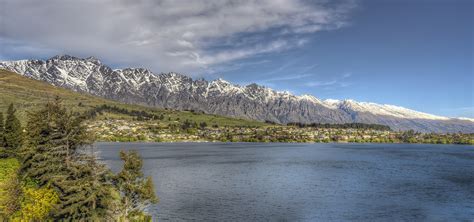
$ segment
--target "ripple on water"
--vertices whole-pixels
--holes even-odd
[[[474,146],[385,144],[314,144],[250,143],[97,143],[101,157],[115,172],[122,166],[117,153],[122,148],[138,150],[144,159],[144,173],[153,176],[156,190],[160,198],[160,203],[149,210],[157,218],[163,221],[360,221],[468,221],[474,219]]]

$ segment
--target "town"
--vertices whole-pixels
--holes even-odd
[[[221,126],[215,125],[209,126],[204,122],[198,123],[186,120],[182,124],[178,121],[143,120],[117,119],[97,119],[87,123],[87,128],[97,136],[96,141],[129,142],[141,141],[156,142],[287,142],[324,143],[334,142],[345,143],[421,143],[444,144],[474,144],[474,134],[466,134],[460,133],[448,134],[420,133],[412,131],[396,131],[375,129],[367,128],[363,129],[347,128],[328,128],[306,127],[277,125],[255,126]]]

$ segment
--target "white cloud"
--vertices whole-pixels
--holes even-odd
[[[339,77],[338,77],[335,79],[327,81],[313,81],[305,83],[305,86],[314,87],[325,87],[329,88],[340,87],[347,87],[351,85],[351,83],[347,82],[347,79],[351,77],[352,75],[352,73],[344,73],[344,74]]]
[[[348,78],[352,76],[352,73],[346,73],[342,75],[342,79],[344,79]]]
[[[309,82],[304,85],[314,87],[321,86],[330,86],[335,85],[339,83],[337,80],[332,80],[330,81],[317,81]]]
[[[0,41],[2,45],[0,57],[8,57],[8,54],[27,54],[33,56],[41,56],[55,52],[86,56],[92,55],[116,63],[148,67],[158,71],[171,71],[194,72],[204,71],[214,66],[258,55],[304,46],[308,41],[305,35],[323,30],[338,28],[346,22],[347,15],[355,4],[350,0],[330,4],[326,1],[286,0],[132,0],[83,0],[79,1],[59,0],[4,0],[1,5],[2,9],[0,16]],[[14,40],[16,44],[6,44]]]
[[[212,55],[205,56],[199,61],[205,64],[216,64],[223,63],[239,59],[242,59],[250,56],[259,54],[279,51],[294,47],[294,44],[285,40],[277,40],[266,44],[256,45],[248,48],[240,49],[224,50]]]
[[[290,75],[278,77],[267,79],[264,81],[267,82],[283,81],[290,80],[296,80],[305,78],[310,77],[313,75],[311,74],[299,74],[297,75]]]

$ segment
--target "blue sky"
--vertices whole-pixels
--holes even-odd
[[[311,36],[311,43],[304,48],[250,60],[251,61],[270,61],[241,69],[223,73],[225,77],[235,82],[257,82],[281,90],[288,90],[297,94],[311,94],[321,98],[329,98],[342,99],[349,98],[357,100],[399,105],[421,111],[448,116],[465,116],[474,117],[473,24],[473,1],[438,1],[362,1],[359,8],[354,12],[349,26],[340,29],[317,33]]]
[[[39,7],[34,0],[17,1],[7,0],[3,4],[0,27],[0,59],[47,58],[56,54],[70,54],[78,56],[94,56],[115,67],[136,66],[148,68],[156,72],[176,71],[196,77],[211,79],[221,77],[232,82],[244,85],[255,82],[278,90],[285,90],[298,94],[311,94],[319,98],[347,99],[397,105],[438,115],[464,117],[474,117],[474,75],[473,64],[474,0],[347,0],[329,1],[289,0],[263,0],[259,2],[241,0],[175,1],[168,0],[158,1],[145,0],[134,3],[127,1],[112,2],[87,0],[78,2],[47,0]],[[22,8],[13,14],[9,8]]]

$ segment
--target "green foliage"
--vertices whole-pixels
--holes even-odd
[[[17,174],[15,173],[7,179],[4,183],[0,184],[0,194],[2,195],[0,198],[0,218],[7,218],[15,212],[20,209],[20,200],[21,199],[17,198],[21,196],[21,188],[19,179]]]
[[[49,183],[53,175],[69,173],[67,169],[78,148],[89,143],[87,134],[84,127],[80,124],[82,120],[72,113],[67,111],[61,104],[61,100],[57,99],[53,102],[46,104],[44,108],[36,112],[30,113],[29,119],[27,125],[28,131],[26,137],[27,138],[23,152],[23,165],[26,175],[39,181],[41,185]]]
[[[205,122],[201,122],[199,125],[201,129],[204,129],[209,125]]]
[[[389,126],[377,124],[356,123],[347,123],[339,124],[319,123],[313,123],[309,124],[299,123],[289,123],[286,125],[291,126],[296,126],[302,128],[312,127],[312,128],[333,129],[368,129],[385,131],[389,131],[391,130]]]
[[[16,110],[13,105],[11,103],[8,109],[4,127],[4,146],[11,151],[18,149],[21,145],[23,141],[23,138],[21,124],[19,120],[16,116],[15,114]]]
[[[59,201],[59,197],[57,193],[53,189],[45,187],[41,188],[30,186],[24,186],[23,189],[23,199],[21,202],[21,211],[20,211],[13,215],[12,221],[46,221],[49,215],[53,208]]]
[[[14,174],[19,168],[20,166],[20,164],[18,160],[14,158],[9,158],[5,159],[0,159],[0,183],[3,183],[4,181],[4,180],[8,179],[10,175]]]
[[[99,221],[103,220],[110,221],[120,218],[124,220],[143,221],[152,219],[147,215],[142,210],[151,203],[156,201],[151,178],[143,178],[141,171],[141,160],[138,155],[131,155],[126,159],[125,168],[118,176],[114,176],[104,165],[97,162],[95,156],[87,154],[86,151],[94,151],[91,149],[82,151],[83,147],[87,147],[91,140],[82,123],[84,117],[67,110],[61,103],[61,99],[56,99],[35,112],[30,113],[27,128],[26,140],[21,153],[22,164],[21,169],[24,177],[32,179],[38,187],[34,189],[23,189],[23,201],[19,207],[18,201],[15,209],[22,208],[14,215],[17,219],[27,221],[35,220],[39,221],[48,220],[83,221]]]
[[[41,110],[31,113],[27,124],[28,128],[27,139],[22,155],[23,159],[22,166],[25,175],[37,181],[40,186],[51,186],[58,194],[60,200],[52,213],[55,219],[78,220],[95,220],[106,217],[109,212],[107,204],[110,196],[110,184],[105,183],[110,172],[104,166],[95,162],[95,157],[78,152],[79,148],[89,144],[88,136],[82,124],[83,119],[63,107],[58,98],[54,102],[48,104]]]
[[[142,171],[143,162],[139,155],[136,151],[128,151],[130,152],[120,151],[120,157],[124,162],[123,170],[117,174],[116,181],[117,187],[121,194],[121,201],[123,205],[121,212],[121,218],[128,219],[135,221],[142,219],[144,216],[143,211],[149,204],[156,203],[158,200],[155,194],[151,177],[144,178]]]
[[[8,159],[0,159],[0,220],[3,218],[7,218],[16,211],[20,208],[20,201],[21,191],[20,182],[17,173],[20,165],[18,161],[12,157]]]
[[[37,187],[37,185],[28,180],[20,181],[18,171],[19,173],[20,164],[18,160],[14,158],[10,158],[6,159],[0,159],[0,221],[6,220],[9,221],[46,221],[46,220],[54,205],[59,201],[58,196],[54,190],[46,187],[42,188]]]
[[[5,144],[4,139],[5,141],[4,134],[5,129],[4,126],[4,119],[3,112],[0,112],[0,147],[4,147]]]
[[[113,218],[112,211],[110,203],[113,202],[110,189],[111,185],[107,182],[107,178],[109,175],[109,171],[102,165],[95,162],[95,158],[88,156],[82,156],[81,161],[76,160],[71,162],[70,166],[68,167],[69,175],[66,177],[59,177],[59,179],[53,180],[53,185],[59,192],[61,201],[58,203],[57,208],[53,213],[54,217],[58,219],[97,221],[106,218]]]

